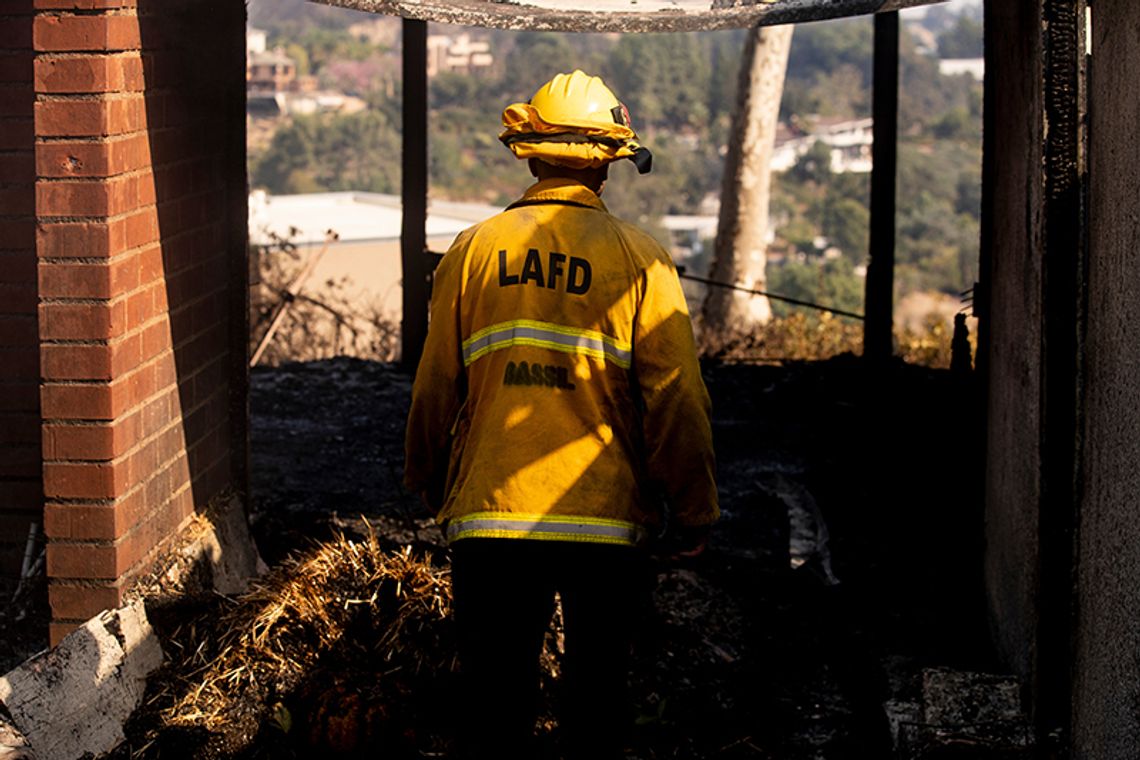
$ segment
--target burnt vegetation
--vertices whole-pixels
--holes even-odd
[[[980,670],[992,667],[974,569],[968,562],[979,515],[965,514],[963,504],[976,504],[977,483],[964,474],[977,431],[968,412],[972,379],[901,363],[875,374],[851,356],[827,361],[765,365],[706,362],[703,370],[713,399],[719,487],[724,511],[708,554],[694,563],[656,565],[656,591],[644,612],[631,682],[635,711],[630,758],[829,758],[886,756],[890,736],[881,707],[883,700],[919,691],[921,667],[938,664]],[[244,598],[191,597],[150,613],[170,661],[152,683],[120,757],[305,757],[318,750],[330,757],[446,757],[451,750],[454,705],[445,555],[438,530],[415,499],[400,489],[403,422],[411,382],[389,364],[342,357],[253,370],[253,526],[263,556],[276,570]],[[543,691],[546,707],[538,729],[544,758],[559,757],[556,622],[548,640]],[[819,506],[804,513],[804,492]],[[866,445],[870,428],[879,430],[874,447]]]

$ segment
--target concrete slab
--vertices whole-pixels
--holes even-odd
[[[1008,676],[958,671],[946,668],[930,668],[923,671],[923,688],[924,718],[926,723],[937,725],[957,725],[1019,720],[1023,718],[1020,701],[1020,686],[1016,678]]]
[[[124,740],[122,725],[141,701],[147,676],[162,663],[162,649],[148,622],[142,601],[137,601],[125,607],[100,614],[70,634],[57,646],[29,660],[0,679],[0,698],[10,714],[15,727],[24,735],[40,760],[75,760],[84,756],[105,754]]]
[[[942,668],[927,668],[921,672],[921,699],[917,701],[896,697],[883,704],[890,728],[895,756],[903,760],[926,760],[930,758],[960,758],[974,760],[1027,760],[1033,756],[1034,742],[1033,732],[1021,708],[1020,685],[1015,677]]]

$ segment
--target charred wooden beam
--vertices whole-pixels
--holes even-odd
[[[426,225],[428,178],[428,141],[427,21],[404,18],[403,23],[402,60],[403,74],[402,111],[402,158],[401,181],[402,211],[401,250],[402,276],[401,363],[406,370],[413,372],[418,364],[426,337],[428,320],[429,280],[432,268],[426,247]]]
[[[643,0],[635,4],[622,0],[581,0],[572,4],[560,0],[376,0],[314,0],[321,3],[363,11],[452,24],[522,30],[589,32],[681,32],[797,23],[895,11],[903,8],[936,3],[942,0]]]
[[[1084,353],[1081,344],[1085,282],[1086,203],[1083,164],[1085,155],[1083,130],[1085,45],[1082,30],[1084,0],[1046,0],[1042,6],[1045,22],[1044,117],[1048,127],[1045,134],[1044,294],[1041,504],[1039,514],[1037,657],[1035,715],[1039,740],[1044,744],[1051,737],[1067,738],[1071,731],[1076,562],[1074,543],[1080,474],[1078,454]]]
[[[893,307],[896,210],[897,143],[899,48],[899,18],[897,13],[886,13],[875,16],[873,87],[873,131],[870,221],[870,255],[866,280],[864,346],[864,356],[873,361],[884,361],[893,354]]]

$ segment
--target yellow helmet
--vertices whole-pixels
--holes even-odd
[[[622,158],[631,158],[642,175],[651,169],[651,153],[637,142],[637,136],[632,127],[628,111],[601,79],[576,70],[570,74],[559,74],[539,89],[528,103],[514,103],[504,110],[502,119],[505,129],[498,138],[519,158],[536,158],[553,164],[576,168],[597,167]]]

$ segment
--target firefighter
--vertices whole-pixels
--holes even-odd
[[[563,609],[565,639],[558,720],[569,758],[620,758],[629,715],[626,694],[633,619],[646,586],[646,542],[667,526],[686,554],[702,551],[710,525],[718,516],[708,398],[698,367],[689,316],[672,258],[650,235],[612,216],[600,198],[610,162],[629,158],[642,174],[650,169],[651,155],[638,142],[627,110],[598,77],[578,71],[555,76],[527,102],[506,107],[500,139],[539,180],[504,212],[459,234],[435,272],[429,331],[413,389],[406,434],[406,485],[435,512],[450,546],[461,683],[459,736],[467,757],[532,759],[540,653],[557,592]]]

